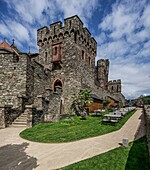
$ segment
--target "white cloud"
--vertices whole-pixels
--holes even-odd
[[[21,0],[23,1],[18,0],[14,0],[8,1],[10,0],[6,0],[4,1],[8,4],[9,8],[14,10],[18,13],[18,17],[20,17],[22,21],[26,22],[30,24],[35,24],[33,23],[38,22],[40,24],[45,24],[47,23],[44,16],[44,12],[47,13],[47,10],[49,10],[49,14],[51,14],[50,12],[55,10],[55,8],[51,9],[50,7],[53,7],[53,2],[52,0],[52,4],[50,0],[44,0],[40,1],[34,0]],[[51,18],[51,15],[50,16]]]
[[[145,8],[145,9],[141,18],[142,22],[143,22],[145,27],[150,27],[150,16],[149,18],[150,14],[150,5],[147,5]]]
[[[110,79],[116,79],[121,78],[123,83],[123,93],[128,97],[134,97],[144,92],[145,94],[149,90],[150,78],[148,77],[150,65],[150,16],[150,4],[147,3],[147,0],[142,0],[138,1],[134,0],[123,0],[117,1],[112,5],[112,11],[108,11],[107,15],[102,19],[101,23],[99,23],[99,35],[95,36],[98,43],[98,58],[109,58],[111,63],[110,68]],[[36,41],[37,37],[36,38],[37,29],[44,26],[56,21],[57,19],[62,20],[73,15],[78,15],[87,27],[89,23],[89,20],[92,16],[95,11],[100,5],[100,1],[96,0],[88,1],[90,0],[39,0],[41,1],[35,0],[3,0],[7,3],[8,11],[9,16],[0,16],[4,18],[0,22],[0,32],[5,36],[10,39],[14,38],[16,39],[15,43],[24,50],[25,48],[23,47],[26,42],[26,49],[28,53],[28,46],[30,46],[32,53],[37,51]],[[13,15],[10,13],[13,12]]]
[[[9,37],[9,42],[11,38],[11,41],[14,37],[16,41],[17,39],[16,44],[18,44],[20,48],[22,45],[20,44],[29,42],[30,39],[28,30],[27,29],[27,28],[22,25],[23,24],[18,23],[15,21],[7,19],[6,21],[5,19],[5,23],[3,22],[0,23],[0,31],[2,35],[6,37],[7,40]]]
[[[5,21],[5,23],[0,22],[1,29],[2,31],[1,32],[3,35],[12,39],[12,37],[16,39],[16,43],[17,45],[17,41],[20,48],[22,42],[22,49],[23,47],[23,43],[26,41],[31,48],[32,49],[34,48],[34,52],[37,48],[36,43],[37,37],[36,32],[37,34],[37,29],[44,26],[49,24],[55,22],[58,16],[59,16],[59,20],[63,18],[69,17],[73,15],[79,15],[85,24],[86,26],[88,22],[88,20],[92,15],[94,10],[97,6],[97,4],[98,0],[89,1],[87,0],[55,0],[57,1],[51,0],[43,0],[39,1],[35,0],[21,0],[23,1],[17,0],[4,0],[7,4],[8,9],[9,7],[9,15],[11,15],[11,17],[6,16],[2,16]],[[13,15],[10,13],[13,12]]]
[[[150,78],[149,77],[149,71],[150,63],[143,64],[129,63],[127,61],[121,64],[113,64],[114,61],[112,61],[111,64],[111,68],[110,79],[117,79],[121,77],[123,81],[123,94],[125,94],[125,96],[129,98],[133,98],[137,97],[143,93],[140,92],[147,91],[145,90],[149,91]]]
[[[112,6],[112,12],[106,15],[103,19],[99,26],[100,33],[97,37],[98,43],[99,44],[98,49],[98,54],[99,58],[109,58],[111,63],[110,66],[110,79],[117,79],[121,78],[123,86],[123,94],[128,98],[133,98],[137,97],[143,93],[150,93],[150,85],[149,87],[150,81],[149,73],[150,63],[150,6],[144,0],[136,2],[135,0],[131,1],[123,0],[119,1]]]
[[[67,0],[59,1],[61,0],[56,0],[58,9],[64,13],[64,18],[70,17],[70,16],[74,15],[78,15],[84,23],[86,26],[87,22],[87,19],[91,18],[92,15],[95,9],[96,7],[97,9],[98,0],[91,0],[93,1],[85,0]]]

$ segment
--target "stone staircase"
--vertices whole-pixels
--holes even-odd
[[[10,126],[11,127],[27,127],[27,113],[26,112],[22,113],[19,117],[17,117],[14,121]]]

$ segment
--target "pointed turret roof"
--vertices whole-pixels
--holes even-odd
[[[18,49],[17,48],[16,49],[13,48],[14,47],[9,45],[4,38],[4,41],[0,44],[0,50],[5,50],[11,52],[11,53],[15,53],[16,55],[20,55],[18,54],[18,51],[17,51]],[[17,50],[16,49],[17,49]]]
[[[11,47],[16,51],[16,52],[20,54],[21,53],[22,53],[17,47],[14,42],[15,40],[13,38],[12,43]]]
[[[6,50],[12,52],[14,52],[12,47],[5,41],[5,38],[4,40],[0,45],[0,49]]]

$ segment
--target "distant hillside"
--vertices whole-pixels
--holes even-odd
[[[126,101],[127,105],[139,106],[146,105],[150,105],[150,95],[146,96],[141,96],[136,99],[128,100]]]
[[[144,104],[146,104],[150,105],[150,95],[148,96],[143,97],[144,101]]]

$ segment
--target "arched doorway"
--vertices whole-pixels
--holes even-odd
[[[53,82],[53,84],[52,88],[54,92],[56,92],[61,93],[63,90],[63,84],[61,80],[57,79]]]
[[[62,96],[63,88],[63,84],[62,80],[58,79],[55,79],[52,85],[53,92],[57,93],[59,95],[56,97],[61,97],[59,99],[61,100],[57,100],[55,101],[59,103],[57,105],[59,108],[59,113],[62,114],[64,113],[64,100]]]

